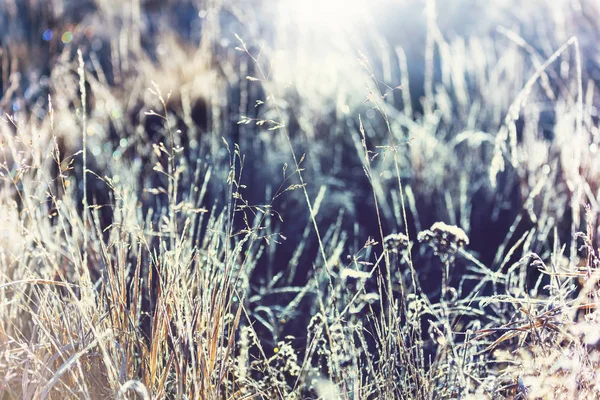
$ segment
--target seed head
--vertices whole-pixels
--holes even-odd
[[[387,251],[399,253],[409,248],[409,238],[405,234],[401,233],[396,233],[388,235],[384,239],[384,246]]]
[[[432,225],[430,229],[423,231],[418,234],[418,241],[428,243],[434,250],[435,254],[440,255],[455,255],[459,249],[469,244],[469,239],[465,232],[460,228],[456,226],[447,224],[443,222],[437,222]]]

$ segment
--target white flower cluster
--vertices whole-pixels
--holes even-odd
[[[469,239],[465,232],[460,228],[456,226],[447,224],[443,222],[437,222],[432,225],[430,229],[423,231],[418,234],[418,240],[421,242],[426,242],[433,248],[436,255],[455,255],[459,249],[469,244]]]

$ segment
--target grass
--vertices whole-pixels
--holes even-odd
[[[596,36],[594,21],[600,11],[588,4],[536,2],[515,13],[516,1],[471,11],[464,22],[432,0],[423,5],[378,3],[347,15],[349,25],[318,12],[293,19],[271,7],[188,1],[119,3],[107,0],[76,5],[59,0],[47,4],[8,2],[0,15],[7,22],[0,55],[3,118],[0,128],[0,398],[363,399],[579,399],[600,397],[598,298],[600,263],[597,240],[599,201]],[[385,22],[392,14],[415,30],[414,40]],[[469,8],[460,0],[453,0],[458,10]]]

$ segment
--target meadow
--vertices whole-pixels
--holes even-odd
[[[598,85],[600,81],[600,7],[591,1],[363,0],[130,0],[3,0],[0,7],[0,399],[595,399],[600,398],[600,255],[598,251],[600,188]]]

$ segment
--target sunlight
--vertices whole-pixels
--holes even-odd
[[[362,75],[357,58],[358,51],[363,48],[371,33],[373,23],[371,15],[374,6],[389,0],[279,0],[273,10],[275,32],[274,47],[278,50],[277,67],[271,79],[282,87],[293,86],[305,103],[316,110],[326,110],[336,104],[331,104],[331,97],[338,98],[340,108],[347,104],[347,98],[354,98],[362,102],[362,96],[355,94],[364,88],[362,79],[350,79]]]
[[[359,23],[368,13],[368,9],[380,0],[369,1],[363,0],[306,0],[302,1],[292,0],[282,0],[279,4],[279,15],[282,17],[288,17],[292,23],[296,24],[304,28],[334,30],[347,30],[354,24]]]

